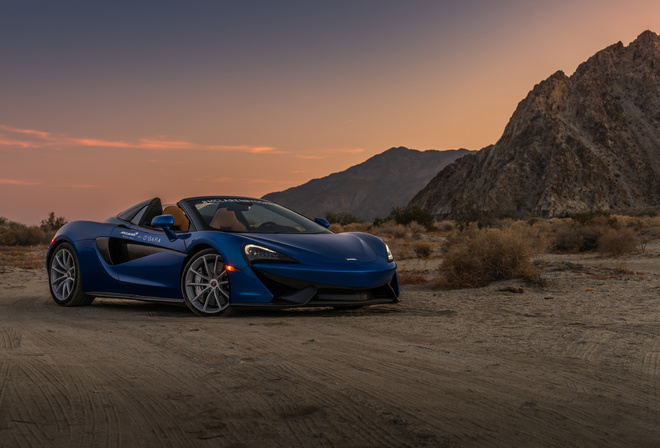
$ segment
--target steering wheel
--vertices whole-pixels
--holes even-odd
[[[265,230],[275,228],[280,226],[276,223],[271,221],[266,221],[258,226],[257,229],[258,230]]]

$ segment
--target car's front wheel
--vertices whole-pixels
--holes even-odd
[[[50,259],[48,268],[50,289],[51,295],[55,302],[64,306],[83,306],[91,304],[95,298],[84,293],[82,286],[82,278],[78,260],[74,248],[70,244],[65,242],[59,245]]]
[[[196,314],[202,316],[216,316],[225,311],[230,306],[230,292],[229,275],[223,260],[219,254],[212,249],[206,249],[196,254],[189,260],[184,269],[181,282],[183,295],[186,305]]]

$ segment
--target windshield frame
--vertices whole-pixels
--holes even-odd
[[[194,220],[200,230],[217,231],[228,233],[249,234],[324,234],[333,233],[322,225],[307,217],[280,205],[266,200],[239,196],[205,196],[183,199],[179,203],[194,216]],[[229,227],[215,227],[211,225],[220,210],[226,210],[232,213],[231,220],[234,224]],[[263,214],[278,217],[278,221],[287,223],[292,225],[279,224],[271,221],[255,222],[257,210]],[[247,214],[254,205],[259,205],[260,209],[254,209],[252,214]],[[273,223],[264,227],[267,222]],[[205,208],[209,209],[205,212],[201,211]]]

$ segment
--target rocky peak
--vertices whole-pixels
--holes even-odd
[[[453,215],[466,201],[483,210],[516,210],[520,213],[531,211],[553,216],[575,211],[594,209],[611,209],[660,204],[660,37],[651,31],[646,31],[627,47],[619,42],[599,52],[578,67],[575,73],[569,77],[559,71],[537,85],[517,107],[498,142],[474,155],[459,160],[442,171],[412,200],[412,204],[428,207],[440,217]]]

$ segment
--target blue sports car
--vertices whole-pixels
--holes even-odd
[[[229,307],[286,308],[304,306],[329,306],[339,308],[353,308],[369,305],[399,302],[399,288],[396,266],[389,248],[381,239],[366,233],[334,233],[328,230],[328,222],[319,218],[311,220],[288,209],[265,200],[240,197],[213,196],[183,199],[176,204],[163,207],[159,197],[140,203],[103,222],[75,221],[63,226],[53,239],[47,255],[47,266],[51,295],[58,304],[66,306],[90,305],[96,296],[185,303],[193,312],[201,316],[219,315]]]

